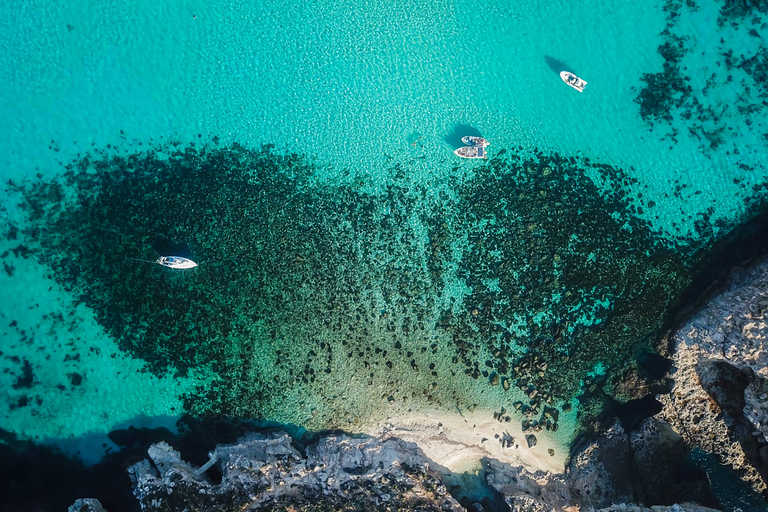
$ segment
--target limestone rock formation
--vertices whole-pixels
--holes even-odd
[[[686,460],[688,449],[682,439],[666,422],[653,418],[648,418],[636,429],[628,433],[624,431],[618,421],[573,456],[568,469],[568,483],[571,493],[570,503],[587,508],[606,508],[618,503],[673,503],[677,501],[688,501],[716,507],[718,501],[710,490],[708,478],[705,472]]]
[[[757,491],[765,492],[768,473],[768,342],[768,325],[766,317],[768,306],[768,257],[748,267],[733,271],[721,292],[709,300],[672,338],[674,369],[670,372],[675,384],[671,394],[658,397],[664,405],[662,415],[690,446],[697,446],[710,453],[717,454],[725,462],[740,472],[742,478],[751,483]]]
[[[631,504],[619,504],[597,510],[596,512],[717,512],[717,510],[692,503],[684,503],[682,504],[675,504],[668,506],[659,505],[651,506],[650,508]],[[566,508],[564,512],[570,512]]]
[[[370,438],[358,440],[345,435],[329,435],[308,449],[305,457],[292,446],[292,438],[281,432],[270,434],[250,434],[233,445],[218,446],[210,456],[222,474],[220,483],[213,482],[181,459],[177,452],[163,442],[153,446],[149,452],[150,458],[135,465],[130,470],[135,486],[135,492],[143,511],[208,510],[270,510],[276,507],[299,510],[388,510],[459,511],[464,510],[429,469],[427,462],[416,445],[393,438],[386,439]]]
[[[531,472],[522,467],[516,467],[506,464],[494,459],[484,459],[483,464],[488,484],[503,496],[506,503],[512,511],[527,512],[545,512],[563,510],[572,504],[571,494],[565,475],[554,475],[550,473],[541,471]]]
[[[210,455],[210,462],[197,469],[184,460],[179,453],[164,442],[154,444],[148,451],[149,458],[131,466],[129,472],[140,507],[144,512],[247,511],[278,510],[311,511],[426,511],[459,512],[465,510],[449,493],[417,445],[394,437],[353,438],[347,435],[327,435],[301,453],[294,445],[292,438],[282,431],[266,434],[251,432],[234,444],[218,446]],[[512,512],[713,512],[713,509],[690,503],[677,505],[644,507],[631,503],[633,496],[643,496],[643,488],[630,473],[637,470],[636,463],[647,464],[646,473],[659,473],[662,478],[670,478],[658,467],[670,464],[663,454],[674,452],[671,448],[682,441],[657,420],[647,420],[642,429],[627,435],[617,423],[580,452],[565,475],[517,467],[492,459],[483,459],[483,466],[488,485],[497,491]],[[97,500],[87,499],[75,502],[68,512],[105,512]],[[483,506],[474,502],[470,510],[483,511]],[[626,471],[617,472],[623,464]]]

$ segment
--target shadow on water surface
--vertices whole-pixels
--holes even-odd
[[[572,67],[565,63],[553,57],[548,55],[544,55],[544,59],[547,64],[552,71],[559,76],[561,71],[568,71],[574,74],[579,75]]]
[[[466,145],[462,142],[462,138],[466,136],[471,136],[482,137],[481,133],[477,128],[464,124],[458,124],[454,126],[453,131],[444,136],[444,141],[454,149],[457,149]]]

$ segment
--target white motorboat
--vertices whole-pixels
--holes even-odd
[[[485,147],[480,145],[474,145],[472,146],[466,146],[455,150],[454,153],[458,156],[464,158],[486,158]]]
[[[561,79],[567,84],[578,91],[582,93],[587,83],[586,81],[578,77],[574,74],[570,72],[566,71],[562,71],[560,74]]]
[[[157,259],[155,263],[169,268],[180,269],[189,269],[193,268],[197,266],[197,264],[191,260],[183,257],[175,256],[163,256]]]
[[[489,145],[489,142],[485,139],[481,137],[473,136],[466,136],[462,138],[462,142],[470,146],[478,146],[485,147]]]

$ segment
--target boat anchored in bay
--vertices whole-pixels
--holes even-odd
[[[490,144],[487,140],[481,137],[473,136],[464,136],[461,141],[468,145],[457,149],[453,152],[458,156],[464,158],[486,158],[486,153],[485,148]]]
[[[562,71],[560,74],[561,79],[567,84],[578,91],[582,93],[587,83],[586,81],[578,77],[574,74],[570,72],[566,71]]]
[[[128,258],[135,261],[140,261],[150,263],[155,263],[165,267],[176,269],[189,269],[194,268],[198,265],[190,259],[178,256],[162,256],[155,261],[133,258]]]

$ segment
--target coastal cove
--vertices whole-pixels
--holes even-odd
[[[686,511],[768,509],[768,385],[765,379],[768,294],[768,88],[767,7],[761,2],[655,0],[641,5],[606,0],[535,2],[402,1],[391,5],[285,0],[259,4],[125,4],[79,0],[65,6],[15,5],[0,23],[3,126],[0,147],[0,294],[0,404],[0,491],[11,510],[66,508],[78,498],[97,497],[106,510],[182,510],[169,489],[181,482],[196,507],[310,509],[313,492],[325,496],[315,509],[395,509],[408,503],[459,511],[480,503],[487,510],[639,510],[656,505]],[[153,262],[168,256],[190,260],[189,268],[168,268]],[[560,78],[563,71],[585,79],[579,89]]]

